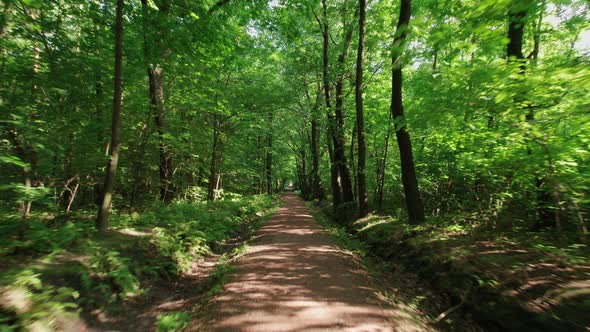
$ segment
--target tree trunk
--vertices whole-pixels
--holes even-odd
[[[208,181],[208,187],[207,200],[212,202],[215,198],[215,185],[217,165],[217,151],[219,143],[219,129],[216,113],[213,116],[213,139],[211,159],[210,168],[210,173]]]
[[[311,122],[311,140],[310,144],[311,148],[312,165],[311,174],[311,183],[312,199],[322,200],[325,198],[323,189],[321,184],[321,180],[319,174],[319,167],[320,159],[318,141],[319,143],[319,125],[317,117],[318,109],[320,108],[321,98],[321,86],[322,85],[318,84],[318,90],[316,96],[316,100],[315,105],[313,111]]]
[[[319,136],[318,121],[314,115],[311,122],[311,142],[312,164],[311,176],[312,194],[312,199],[324,200],[324,195],[319,174],[319,149],[318,144]]]
[[[112,200],[115,176],[119,159],[120,145],[120,119],[122,96],[122,55],[123,33],[123,0],[117,0],[115,35],[115,59],[114,82],[113,112],[112,119],[112,128],[110,150],[110,158],[107,165],[103,191],[103,195],[96,222],[97,229],[101,232],[105,232],[108,227],[108,219]]]
[[[402,181],[404,187],[405,199],[408,212],[408,216],[410,224],[416,224],[425,220],[424,209],[418,186],[415,169],[410,136],[407,129],[403,106],[402,93],[402,54],[406,38],[408,31],[411,14],[411,0],[401,0],[400,14],[394,39],[392,54],[392,85],[391,112],[395,127],[396,135],[400,154]]]
[[[156,123],[156,130],[158,134],[159,154],[159,175],[160,199],[168,203],[173,197],[174,191],[172,187],[172,154],[165,138],[165,121],[164,98],[164,71],[161,65],[155,62],[165,56],[165,50],[160,43],[165,39],[164,30],[152,24],[149,14],[149,6],[146,0],[142,0],[143,19],[144,53],[147,66],[147,71],[149,82],[150,107]],[[157,3],[158,11],[158,15],[167,16],[169,11],[170,6],[169,1],[162,1]],[[156,37],[152,39],[147,31],[151,28],[156,33]],[[159,59],[153,58],[157,54]],[[160,21],[154,21],[156,24]]]
[[[385,143],[382,159],[378,167],[377,181],[376,196],[377,208],[382,210],[383,202],[383,195],[385,179],[385,174],[386,164],[388,152],[388,147],[391,134],[391,114],[388,120],[388,129],[386,134]]]
[[[520,75],[524,78],[526,65],[522,49],[523,45],[524,33],[528,10],[534,4],[529,0],[521,1],[513,0],[508,15],[508,43],[506,56],[509,63],[518,63]],[[557,212],[551,208],[553,194],[548,187],[550,182],[544,177],[535,173],[535,194],[536,212],[537,218],[535,228],[538,228],[552,225],[559,217]],[[539,37],[536,31],[534,33],[534,46],[532,55],[535,60],[538,55]],[[534,111],[532,107],[527,107],[527,111],[525,118],[527,122],[533,123],[535,119]],[[523,94],[517,94],[514,100],[518,107],[525,102],[526,98]],[[527,146],[527,154],[532,156],[532,148]]]
[[[349,54],[350,44],[351,46],[354,25],[344,21],[345,35],[341,52],[338,57],[338,72],[335,90],[336,94],[335,115],[335,130],[334,155],[336,164],[340,178],[340,185],[342,193],[342,203],[354,202],[354,198],[353,187],[349,168],[346,160],[344,138],[344,66]],[[344,16],[347,14],[344,11]]]
[[[350,167],[352,171],[353,177],[352,182],[353,180],[353,188],[354,190],[353,195],[355,198],[358,197],[358,178],[356,172],[357,168],[355,164],[355,141],[357,141],[357,128],[356,121],[355,121],[353,129],[352,128],[350,147],[349,151],[350,159]]]
[[[327,20],[327,0],[322,0],[323,14],[323,23],[321,24],[323,39],[323,65],[322,69],[323,77],[323,83],[328,123],[328,128],[329,138],[333,141],[328,143],[331,166],[331,180],[332,198],[334,209],[342,202],[342,191],[340,179],[340,174],[338,166],[338,159],[335,151],[338,144],[336,129],[336,120],[332,114],[331,95],[331,84],[329,74],[329,26]]]
[[[170,150],[166,143],[164,135],[165,121],[163,102],[164,97],[163,78],[163,70],[161,66],[157,65],[148,69],[150,97],[150,103],[155,120],[159,144],[159,168],[160,190],[160,198],[162,201],[169,202],[173,197],[173,191],[171,187],[172,169],[172,158]]]
[[[268,133],[267,135],[267,139],[266,162],[265,166],[266,165],[265,169],[266,175],[266,183],[267,187],[266,189],[266,193],[270,195],[273,193],[272,180],[272,143],[273,137],[272,133]],[[271,120],[272,122],[272,118],[271,116]],[[302,175],[305,176],[305,174]]]
[[[358,144],[357,167],[358,194],[359,212],[359,217],[364,217],[369,213],[368,199],[365,170],[366,149],[364,125],[363,85],[363,70],[364,54],[365,32],[366,0],[359,0],[359,27],[358,46],[356,68],[355,101],[356,107],[356,123]]]

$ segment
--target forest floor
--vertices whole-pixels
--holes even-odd
[[[283,206],[257,233],[246,252],[235,265],[235,272],[219,293],[210,301],[201,319],[192,323],[189,329],[203,331],[302,331],[325,330],[352,331],[433,331],[433,327],[428,326],[426,315],[418,311],[410,304],[403,301],[394,304],[386,294],[383,285],[379,285],[356,256],[339,248],[331,235],[320,227],[302,200],[291,193],[283,196]]]
[[[558,237],[552,232],[514,230],[502,232],[496,229],[462,228],[453,223],[447,224],[433,221],[414,227],[407,226],[404,222],[390,216],[370,215],[351,224],[346,231],[361,242],[366,252],[384,265],[389,264],[390,275],[408,270],[429,285],[428,289],[448,301],[446,306],[458,305],[458,310],[451,316],[456,317],[457,313],[470,317],[487,331],[590,331],[590,273],[589,248],[579,237],[562,234]],[[331,210],[324,206],[323,211]]]

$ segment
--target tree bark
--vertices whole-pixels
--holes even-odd
[[[217,165],[217,151],[219,143],[219,137],[220,135],[218,125],[217,115],[215,113],[213,116],[213,139],[211,159],[210,168],[210,173],[208,181],[208,187],[207,200],[212,202],[215,198],[215,185]]]
[[[265,165],[266,179],[266,183],[267,187],[266,189],[266,193],[270,195],[273,193],[272,178],[272,160],[273,136],[271,131],[267,134],[267,138],[266,161]],[[272,116],[270,117],[271,121],[271,125],[272,123]]]
[[[335,123],[334,156],[340,180],[340,184],[342,195],[342,203],[354,202],[354,195],[351,177],[345,153],[344,134],[344,67],[348,57],[354,29],[354,25],[351,23],[347,24],[345,18],[343,24],[344,25],[345,33],[341,52],[338,57],[337,67],[338,71],[335,90],[336,95],[335,112]],[[344,11],[343,16],[346,17],[346,11]]]
[[[112,118],[112,128],[110,150],[110,158],[107,164],[105,180],[104,183],[103,196],[97,217],[96,224],[97,229],[101,232],[105,232],[108,227],[108,219],[113,195],[114,183],[119,159],[120,147],[120,116],[122,104],[122,55],[123,33],[123,0],[117,0],[115,34],[115,58],[114,81],[113,113]]]
[[[321,93],[321,85],[318,84],[318,89],[316,98],[316,102],[314,107],[311,122],[311,140],[310,144],[311,148],[312,165],[311,174],[311,183],[312,199],[322,200],[325,198],[323,189],[321,184],[321,180],[319,174],[319,167],[320,159],[318,141],[319,143],[319,125],[317,115],[319,107],[320,109]]]
[[[161,66],[156,64],[155,66],[148,69],[150,97],[150,102],[156,125],[156,129],[158,134],[159,150],[159,168],[160,190],[160,198],[162,201],[169,202],[173,197],[172,182],[171,184],[172,174],[172,155],[164,137],[165,133],[165,120],[163,100],[164,100],[163,74],[163,70]]]
[[[355,101],[356,107],[356,123],[358,144],[357,169],[358,193],[359,217],[364,217],[369,213],[368,198],[366,184],[365,165],[366,161],[366,149],[364,125],[363,85],[363,70],[364,58],[365,34],[366,0],[359,0],[359,27],[358,46],[356,68]]]
[[[411,0],[401,0],[400,14],[394,39],[392,54],[392,84],[391,113],[394,122],[399,151],[400,151],[401,171],[409,222],[414,225],[425,220],[424,209],[418,186],[415,169],[410,136],[407,129],[403,106],[402,93],[402,54],[408,31],[409,23],[411,15]]]
[[[320,22],[320,26],[322,30],[323,42],[323,65],[322,69],[323,79],[323,84],[325,99],[328,124],[328,129],[329,139],[333,141],[328,143],[331,167],[331,178],[332,200],[335,209],[342,201],[342,191],[340,179],[340,173],[337,165],[338,161],[335,151],[338,144],[336,130],[336,120],[332,114],[331,91],[331,84],[329,74],[329,26],[327,20],[327,0],[322,0],[323,14],[323,22]]]
[[[267,131],[268,129],[266,140],[267,145],[266,150],[265,163],[266,185],[266,193],[269,195],[273,194],[273,178],[272,174],[273,152],[273,115],[272,111],[268,113],[267,122]]]
[[[161,64],[157,64],[156,60],[160,60],[166,56],[166,52],[160,44],[165,38],[163,30],[153,25],[150,19],[149,8],[147,0],[142,0],[144,45],[144,54],[147,65],[147,71],[149,82],[149,87],[150,107],[156,123],[156,130],[158,134],[159,158],[160,199],[168,203],[173,197],[174,191],[172,187],[172,154],[165,138],[165,120],[164,97],[164,70]],[[158,2],[158,15],[162,15],[165,19],[169,12],[170,4],[168,0]],[[149,30],[150,26],[156,34],[156,38],[150,38]],[[158,54],[158,59],[154,59],[155,54]]]

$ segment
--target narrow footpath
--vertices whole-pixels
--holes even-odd
[[[282,197],[282,207],[259,231],[251,242],[247,252],[235,263],[236,271],[213,302],[206,326],[201,326],[198,330],[223,331],[314,331],[320,330],[343,331],[429,331],[412,314],[391,305],[378,293],[378,288],[355,257],[340,250],[329,235],[320,228],[302,201],[292,193]]]

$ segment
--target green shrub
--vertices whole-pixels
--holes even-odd
[[[131,260],[128,258],[121,257],[119,252],[110,250],[106,250],[94,245],[95,254],[90,258],[90,272],[95,275],[101,280],[104,280],[109,287],[103,287],[98,284],[96,289],[105,293],[108,291],[112,294],[115,294],[121,298],[138,293],[140,288],[139,280],[135,274],[131,272],[130,265]],[[88,281],[83,279],[83,283]],[[103,294],[108,296],[109,294]]]
[[[157,319],[157,332],[168,332],[181,331],[191,322],[191,318],[189,314],[185,312],[173,312],[163,315],[159,315]]]
[[[1,285],[0,290],[0,324],[7,326],[7,330],[29,330],[31,326],[51,328],[52,324],[66,320],[77,319],[78,307],[73,301],[79,296],[78,292],[70,288],[64,287],[57,288],[47,285],[43,285],[38,274],[28,269],[19,271],[4,273],[0,278]]]

